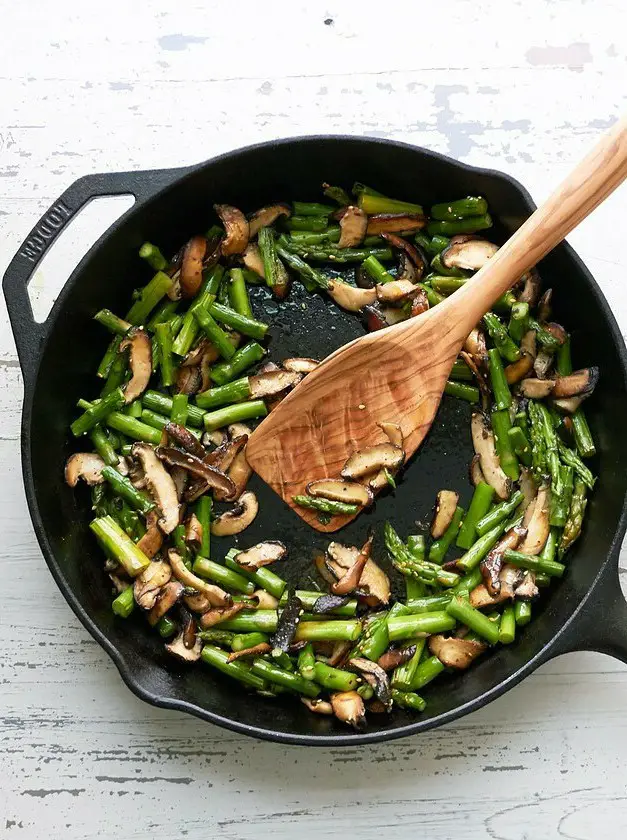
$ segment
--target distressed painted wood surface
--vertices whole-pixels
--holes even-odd
[[[627,6],[618,0],[527,0],[523,2],[444,0],[431,7],[403,0],[389,7],[350,0],[311,5],[295,0],[265,6],[244,0],[235,8],[213,2],[81,4],[32,0],[24,4],[1,3],[3,48],[0,52],[0,264],[3,268],[40,213],[74,178],[92,171],[184,165],[254,141],[288,135],[336,132],[392,137],[446,152],[466,162],[503,169],[521,180],[539,201],[597,136],[624,110]],[[3,302],[0,341],[0,525],[4,595],[0,623],[0,837],[14,838],[212,837],[230,840],[359,836],[369,840],[388,830],[396,836],[447,840],[623,837],[627,829],[627,794],[625,787],[627,669],[600,654],[572,654],[551,663],[488,708],[442,730],[377,748],[308,750],[259,743],[139,702],[126,690],[109,660],[79,625],[53,584],[32,534],[21,485],[18,445],[21,380]],[[626,260],[623,250],[627,195],[624,188],[569,238],[603,286],[624,330],[627,326]],[[87,246],[118,213],[121,205],[98,203],[74,223],[30,285],[38,306],[44,309]]]

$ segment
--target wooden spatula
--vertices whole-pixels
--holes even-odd
[[[606,135],[568,177],[472,279],[442,303],[419,316],[358,339],[337,350],[299,384],[261,424],[248,441],[246,452],[250,465],[297,513],[319,531],[334,532],[354,517],[336,515],[326,525],[319,521],[317,512],[294,505],[293,496],[304,493],[309,481],[337,476],[351,453],[388,440],[378,424],[386,421],[401,425],[407,461],[421,444],[435,417],[448,376],[467,336],[494,302],[555,246],[627,177],[627,119],[623,119]]]

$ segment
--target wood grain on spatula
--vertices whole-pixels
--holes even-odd
[[[422,315],[358,339],[337,350],[299,384],[257,428],[247,443],[247,458],[252,468],[305,520],[318,531],[335,532],[355,516],[335,516],[326,524],[319,521],[317,512],[294,505],[292,497],[306,492],[306,485],[313,480],[339,476],[344,463],[352,452],[388,440],[378,424],[386,421],[401,425],[407,462],[426,436],[434,419],[449,373],[468,333],[504,292],[553,248],[627,177],[627,122],[624,118],[608,133],[570,175],[472,279],[442,303]]]

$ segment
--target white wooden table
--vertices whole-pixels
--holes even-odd
[[[219,3],[111,0],[105,4],[1,1],[0,100],[0,263],[3,268],[40,213],[76,177],[93,171],[185,165],[250,142],[287,135],[340,132],[397,138],[515,174],[539,201],[589,145],[625,108],[627,5],[621,0],[594,3],[583,0],[441,0],[436,4],[400,1],[388,6],[366,0]],[[627,830],[627,794],[625,789],[627,669],[602,655],[569,655],[545,667],[488,708],[441,730],[384,746],[312,750],[258,743],[177,714],[145,706],[126,690],[112,664],[76,620],[51,580],[33,535],[21,484],[19,457],[20,373],[3,303],[0,342],[0,521],[3,595],[0,616],[0,836],[10,838],[217,838],[243,840],[357,836],[373,840],[388,830],[394,837],[462,840],[624,837]],[[570,238],[603,287],[623,327],[627,326],[625,231],[627,191],[624,187]],[[101,230],[121,211],[106,201],[84,211],[31,284],[39,305],[44,305]]]

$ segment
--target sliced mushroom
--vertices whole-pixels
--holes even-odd
[[[521,509],[526,512],[530,504],[535,500],[537,492],[537,486],[533,474],[531,470],[524,467],[521,470],[521,475],[519,485],[523,496],[523,500],[521,503]]]
[[[197,549],[199,548],[202,542],[203,534],[203,526],[194,512],[188,518],[186,523],[184,536],[185,542],[190,544]]]
[[[426,216],[419,214],[404,214],[376,214],[369,216],[367,227],[367,236],[381,234],[385,232],[407,232],[418,230],[424,227],[427,222]]]
[[[137,547],[149,558],[153,558],[161,549],[163,542],[163,534],[158,525],[159,514],[154,509],[149,511],[146,517],[146,522],[147,530],[137,543]]]
[[[156,451],[157,458],[173,467],[181,467],[201,479],[209,486],[224,493],[226,498],[233,498],[235,491],[235,487],[233,483],[225,473],[195,456],[181,451],[173,447],[159,446]],[[186,493],[187,501],[191,500]]]
[[[533,370],[534,364],[534,357],[528,353],[522,352],[518,360],[506,366],[504,370],[505,376],[509,385],[514,384],[525,378]]]
[[[381,235],[392,247],[400,251],[407,259],[414,269],[413,273],[415,282],[419,281],[427,270],[429,263],[427,258],[420,248],[394,233],[384,232]]]
[[[412,297],[411,304],[411,317],[417,316],[425,312],[429,309],[429,303],[427,294],[423,289],[419,289],[417,293]]]
[[[339,479],[322,479],[309,483],[306,488],[307,493],[311,496],[324,498],[364,506],[368,506],[373,500],[373,495],[371,490],[363,485],[350,481],[343,481]]]
[[[169,564],[164,561],[153,561],[134,579],[134,597],[137,604],[144,610],[149,610],[153,608],[156,602],[160,590],[168,583],[171,578],[172,574]]]
[[[405,253],[401,253],[398,260],[396,278],[398,281],[407,282],[414,286],[418,281],[417,269]],[[419,291],[423,291],[420,288]]]
[[[341,307],[349,311],[356,312],[375,302],[377,298],[376,288],[362,289],[352,286],[347,283],[334,277],[328,284],[327,291],[334,301]]]
[[[210,610],[211,606],[207,597],[201,593],[195,592],[192,594],[188,594],[184,595],[183,600],[189,610],[198,614],[202,614]]]
[[[210,609],[200,616],[199,623],[203,629],[207,629],[230,619],[243,610],[250,609],[251,605],[245,602],[236,602],[231,605],[226,607],[219,607]]]
[[[195,618],[192,615],[182,604],[179,604],[178,609],[178,614],[184,646],[190,651],[195,646],[196,642],[197,627]]]
[[[360,552],[358,548],[351,546],[347,546],[337,542],[331,542],[327,550],[328,557],[325,561],[324,556],[315,558],[316,566],[326,581],[332,586],[351,568],[356,561]],[[369,558],[364,567],[359,580],[359,591],[368,597],[375,599],[382,604],[388,604],[391,592],[389,577],[373,559]],[[334,577],[327,576],[329,570]]]
[[[554,390],[555,384],[555,380],[545,379],[537,379],[529,378],[521,381],[519,385],[519,392],[524,397],[532,399],[542,399],[548,396]]]
[[[292,388],[300,382],[302,374],[295,372],[283,370],[278,370],[257,374],[249,377],[250,397],[256,399],[261,399],[276,395]]]
[[[79,479],[82,479],[90,486],[102,483],[104,479],[102,476],[101,471],[105,466],[103,459],[98,455],[94,453],[75,453],[68,458],[65,467],[65,479],[67,484],[71,487],[75,487]]]
[[[518,298],[519,301],[528,303],[532,307],[535,305],[540,295],[541,285],[540,276],[535,268],[531,268],[525,273],[521,279],[523,283],[523,288]]]
[[[364,307],[362,313],[364,317],[366,327],[369,332],[377,331],[385,328],[390,325],[387,320],[385,312],[380,308],[378,304]],[[399,308],[398,312],[403,312]]]
[[[186,245],[183,251],[180,273],[180,281],[182,297],[188,299],[195,297],[199,290],[202,282],[203,261],[207,250],[207,239],[203,236],[193,236]]]
[[[459,499],[459,494],[450,490],[442,490],[437,494],[435,515],[431,525],[431,535],[433,539],[439,539],[446,531],[452,522],[457,506]]]
[[[532,515],[527,526],[527,536],[519,547],[519,551],[525,554],[538,555],[541,551],[548,537],[550,528],[549,520],[550,504],[550,491],[548,485],[542,485],[539,490],[535,502]]]
[[[404,441],[401,427],[397,423],[389,422],[382,422],[377,424],[388,438],[391,444],[401,449],[403,448]]]
[[[365,707],[361,696],[355,691],[337,693],[331,694],[331,704],[334,715],[341,721],[350,725],[358,731],[364,729],[366,725]]]
[[[346,595],[354,591],[359,585],[365,567],[370,557],[371,550],[374,534],[371,533],[366,541],[359,551],[353,562],[337,582],[332,585],[332,593],[338,595]]]
[[[488,359],[485,335],[481,329],[475,327],[470,333],[464,343],[464,350],[472,355],[478,365],[485,366]]]
[[[249,229],[249,235],[250,239],[254,238],[258,233],[261,228],[270,226],[275,223],[278,218],[282,216],[289,218],[291,214],[291,209],[288,204],[280,203],[272,204],[263,207],[248,216]]]
[[[125,403],[129,404],[139,397],[147,387],[152,373],[152,348],[150,338],[146,330],[135,326],[128,331],[120,344],[120,353],[129,350],[129,365],[132,375],[124,389]]]
[[[582,369],[567,376],[558,377],[551,395],[556,399],[563,399],[577,396],[582,397],[588,397],[594,390],[599,378],[599,368],[595,366]]]
[[[243,253],[242,258],[245,267],[256,274],[261,278],[265,279],[265,271],[262,257],[257,244],[255,243],[249,243]]]
[[[227,438],[225,432],[221,430],[212,430],[214,431],[204,433],[202,439],[202,444],[207,447],[211,445],[217,447],[223,444]]]
[[[537,352],[536,353],[537,341],[537,335],[535,330],[527,330],[521,339],[520,348],[523,353],[529,355],[535,359]]]
[[[282,366],[285,370],[297,373],[307,374],[313,371],[320,363],[319,361],[311,358],[298,357],[283,359]]]
[[[178,466],[171,469],[170,473],[176,488],[178,502],[182,502],[187,487],[189,482],[189,473]]]
[[[441,263],[447,268],[455,268],[472,271],[479,271],[498,250],[498,246],[484,239],[471,239],[471,240],[451,242],[440,254]]]
[[[174,575],[184,585],[192,588],[206,597],[212,606],[221,607],[229,606],[232,602],[231,596],[219,587],[209,583],[197,576],[187,569],[181,557],[175,549],[168,550],[168,559]]]
[[[196,436],[183,426],[169,421],[163,428],[170,438],[188,453],[202,460],[207,454],[204,448],[198,440]]]
[[[372,474],[384,468],[391,470],[398,469],[404,461],[405,453],[401,448],[390,443],[381,443],[353,453],[348,459],[341,471],[342,478],[356,479]]]
[[[211,524],[211,533],[216,536],[230,536],[240,533],[248,527],[256,517],[258,510],[258,504],[257,499],[254,493],[250,491],[246,491],[239,498],[235,507],[217,517]]]
[[[568,337],[568,333],[566,331],[563,326],[555,322],[543,323],[544,329],[548,332],[558,341],[560,345],[564,344]]]
[[[270,653],[272,649],[270,644],[266,642],[262,642],[252,647],[230,653],[227,659],[228,663],[235,661],[240,658],[260,656]]]
[[[247,461],[245,447],[236,454],[227,472],[228,476],[235,486],[235,497],[241,497],[252,474],[252,470]]]
[[[224,204],[215,204],[214,209],[225,227],[226,236],[221,243],[221,249],[222,253],[225,257],[244,252],[249,240],[249,222],[240,210],[232,206]]]
[[[535,576],[533,572],[527,571],[524,575],[522,580],[515,588],[514,592],[515,598],[519,600],[529,601],[538,597],[540,593],[535,580]]]
[[[479,458],[481,469],[486,482],[492,486],[499,497],[504,500],[510,496],[511,482],[501,468],[495,445],[494,434],[488,427],[485,417],[481,414],[474,413],[471,420],[471,430],[474,449]]]
[[[537,355],[534,361],[533,366],[534,371],[539,379],[548,379],[550,370],[553,366],[554,359],[553,354],[545,350],[541,350]]]
[[[279,541],[264,541],[257,544],[248,549],[237,554],[234,559],[237,564],[248,571],[255,571],[262,567],[275,562],[285,557],[287,550],[284,544]]]
[[[552,305],[553,290],[549,287],[542,295],[538,302],[537,311],[537,319],[542,323],[550,320],[552,309],[551,303]]]
[[[508,601],[511,601],[514,597],[514,587],[521,582],[523,575],[522,571],[508,564],[502,567],[502,569],[499,575],[499,580],[500,588],[498,594],[492,596],[484,583],[483,583],[474,588],[470,594],[469,599],[470,603],[475,609],[492,608]]]
[[[210,453],[205,456],[205,462],[225,473],[230,467],[237,454],[245,448],[250,431],[246,433],[231,437],[224,440],[222,444]]]
[[[331,703],[325,700],[315,698],[313,699],[302,696],[301,695],[300,700],[312,713],[325,715],[329,716],[333,715],[333,707]]]
[[[506,549],[516,549],[520,542],[527,535],[527,528],[519,526],[514,526],[500,539],[494,547],[481,562],[480,568],[485,584],[490,595],[494,596],[500,594],[501,584],[500,575],[503,563],[503,554]]]
[[[376,663],[385,671],[391,671],[409,661],[416,653],[416,645],[407,645],[402,648],[390,649],[380,656]]]
[[[582,403],[585,398],[577,396],[573,397],[552,400],[552,404],[555,408],[564,413],[569,414],[575,413]]]
[[[459,355],[475,377],[483,398],[483,404],[486,411],[490,402],[491,394],[489,386],[487,382],[486,377],[481,369],[477,359],[471,354],[464,350],[462,350]]]
[[[178,368],[176,375],[176,385],[177,393],[191,396],[197,394],[202,388],[202,372],[200,366],[183,366]]]
[[[339,222],[341,231],[340,239],[338,243],[338,248],[345,248],[354,247],[360,245],[365,237],[368,224],[368,217],[364,211],[354,205],[349,205],[345,210]]]
[[[185,643],[185,634],[182,630],[171,643],[165,645],[166,650],[180,660],[187,663],[193,663],[200,659],[202,648],[202,642],[198,637],[192,647],[188,648]]]
[[[277,598],[276,598],[265,590],[260,589],[253,592],[252,598],[256,600],[257,609],[277,609],[279,602]]]
[[[184,591],[183,585],[177,581],[172,580],[162,587],[157,596],[155,604],[149,612],[147,617],[150,625],[155,626],[160,620],[180,599]]]
[[[472,662],[487,649],[487,645],[479,640],[448,637],[438,634],[429,637],[428,644],[430,652],[438,658],[445,666],[459,670],[463,670],[469,667]]]
[[[476,453],[472,459],[469,468],[469,475],[471,483],[476,487],[480,483],[485,483],[485,478],[482,471],[480,461],[480,456]]]
[[[157,456],[154,448],[147,443],[139,442],[133,445],[131,452],[133,457],[137,458],[142,466],[147,486],[161,513],[158,522],[160,528],[166,534],[170,534],[179,523],[180,515],[180,509],[176,487],[172,478]]]
[[[407,280],[398,279],[382,284],[377,284],[375,288],[377,299],[382,303],[387,303],[394,304],[405,300],[415,294],[421,291],[419,287]]]
[[[373,688],[377,699],[385,705],[388,711],[392,708],[392,699],[391,688],[388,676],[384,669],[376,663],[366,658],[360,657],[356,657],[349,660],[349,665],[359,671]]]

